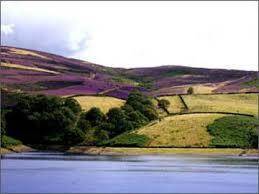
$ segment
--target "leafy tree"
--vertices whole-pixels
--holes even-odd
[[[5,110],[1,109],[1,126],[0,124],[1,128],[1,137],[6,134],[6,123],[5,114]]]
[[[159,99],[158,106],[163,109],[167,109],[170,105],[170,102],[169,101],[165,99],[161,99],[160,101]]]
[[[131,130],[134,128],[132,123],[131,122],[126,119],[128,119],[123,110],[119,108],[112,108],[108,111],[107,115],[108,119],[107,121],[115,126],[114,127],[114,128],[112,132],[111,131],[111,136],[117,135],[126,131]]]
[[[150,120],[150,121],[158,118],[158,114],[157,113],[154,105],[149,97],[145,95],[138,91],[134,91],[130,93],[126,102],[126,105],[130,105],[134,110],[138,111],[143,115]]]
[[[145,116],[146,117],[151,121],[157,119],[158,119],[158,114],[156,110],[154,109],[156,108],[151,107],[147,107],[144,111],[144,113],[143,113]]]
[[[187,95],[188,94],[190,95],[194,93],[194,91],[193,87],[189,87],[187,91]]]
[[[19,97],[17,104],[13,107],[11,111],[6,114],[7,128],[8,135],[10,135],[22,140],[23,142],[28,143],[33,143],[37,144],[41,143],[56,144],[61,144],[74,143],[82,140],[83,135],[84,131],[78,129],[76,126],[77,121],[80,114],[80,109],[78,109],[77,104],[70,100],[65,99],[60,97],[39,95],[36,96],[30,95]],[[71,139],[67,138],[71,136]]]
[[[72,98],[66,98],[65,101],[65,106],[69,107],[74,113],[78,113],[82,111],[80,104],[74,99]]]
[[[90,122],[92,126],[96,126],[100,124],[105,121],[105,114],[100,111],[102,110],[98,109],[100,108],[95,107],[91,108],[87,113],[86,111],[85,118],[86,120],[90,121]]]
[[[103,142],[103,141],[107,141],[109,138],[108,132],[104,130],[96,129],[94,134],[96,139],[96,143],[99,144]]]
[[[129,119],[129,121],[131,121],[134,127],[134,128],[138,128],[142,126],[143,126],[148,123],[148,119],[142,114],[138,111],[134,111],[134,110],[130,112],[127,112],[127,115]]]
[[[104,130],[108,132],[108,135],[112,134],[112,132],[113,132],[115,127],[114,124],[108,122],[104,122],[100,124],[100,126],[99,124],[97,128],[100,130]]]

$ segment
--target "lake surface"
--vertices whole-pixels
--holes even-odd
[[[87,193],[124,193],[139,193],[143,192],[147,193],[180,192],[194,192],[234,193],[238,192],[243,193],[256,193],[258,190],[258,158],[254,157],[206,156],[178,155],[153,155],[131,156],[100,156],[78,155],[69,155],[61,153],[45,152],[31,152],[29,153],[6,154],[1,161],[1,192],[40,193],[53,193],[57,192],[62,193],[78,193],[82,192]]]

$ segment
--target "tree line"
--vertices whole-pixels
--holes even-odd
[[[97,145],[127,131],[135,129],[145,125],[151,121],[158,118],[158,114],[154,105],[151,100],[151,98],[138,91],[134,91],[130,93],[126,102],[121,108],[111,108],[105,115],[99,108],[95,107],[86,112],[82,111],[80,104],[74,98],[63,98],[55,96],[35,95],[18,95],[16,104],[8,109],[2,110],[1,119],[1,137],[10,136],[18,139],[27,144],[49,144],[72,145],[76,144]]]

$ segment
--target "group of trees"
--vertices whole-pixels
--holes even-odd
[[[150,121],[158,118],[158,115],[154,106],[150,98],[137,91],[133,91],[129,96],[124,106],[120,108],[111,108],[107,114],[102,113],[100,109],[95,107],[86,112],[82,111],[80,106],[77,101],[72,98],[62,98],[53,96],[35,95],[24,95],[19,97],[16,104],[10,110],[5,110],[5,114],[2,114],[2,124],[1,135],[6,135],[17,138],[25,143],[32,144],[62,144],[69,145],[81,143],[95,145],[114,137],[126,131],[133,130],[146,124]]]
[[[88,134],[85,136],[88,136],[85,141],[86,144],[98,144],[125,132],[138,128],[144,125],[153,120],[158,118],[158,115],[154,106],[150,98],[137,91],[133,91],[135,92],[130,93],[126,102],[125,105],[120,108],[111,108],[106,114],[102,113],[100,109],[95,107],[91,108],[88,112],[83,113],[80,118],[79,123],[80,128],[86,128],[90,129]]]
[[[68,144],[72,144],[79,141],[82,141],[84,136],[84,131],[77,126],[78,117],[81,113],[81,108],[79,104],[74,99],[70,98],[63,98],[51,96],[37,95],[38,96],[28,95],[24,95],[17,98],[18,102],[11,109],[6,111],[5,117],[6,125],[6,134],[21,140],[26,143],[37,144],[49,144],[53,143],[62,144],[66,143]]]

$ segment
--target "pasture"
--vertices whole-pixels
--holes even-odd
[[[207,131],[207,126],[215,121],[213,120],[226,116],[223,114],[187,114],[185,115],[179,115],[167,117],[162,120],[162,121],[150,124],[141,128],[135,132],[140,135],[144,135],[151,139],[151,140],[147,146],[152,147],[208,147],[211,139],[211,137]]]
[[[202,95],[196,94],[198,95],[182,95],[183,98],[189,109],[188,111],[191,112],[229,112],[238,113],[251,114],[255,116],[258,114],[258,104],[257,95],[259,94],[222,94],[206,95]]]
[[[106,113],[108,112],[110,108],[117,107],[122,107],[120,106],[124,105],[125,101],[117,98],[112,97],[100,96],[79,96],[75,97],[72,97],[77,100],[81,106],[83,110],[87,111],[93,107],[97,107],[100,108],[102,112]]]

